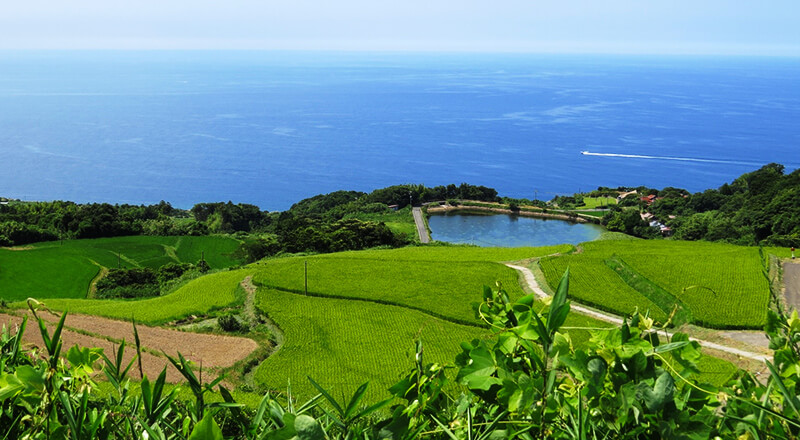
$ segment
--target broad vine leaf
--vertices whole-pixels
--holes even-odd
[[[492,385],[501,384],[501,380],[492,376],[498,368],[492,354],[485,346],[481,345],[469,352],[470,362],[459,371],[457,379],[460,383],[467,385],[471,389],[489,390]]]
[[[653,411],[657,411],[663,408],[666,403],[673,400],[675,388],[672,376],[665,371],[657,378],[652,389],[645,383],[639,383],[639,396],[644,402],[648,410]]]

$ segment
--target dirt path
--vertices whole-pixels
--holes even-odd
[[[247,356],[258,347],[255,341],[247,338],[217,335],[192,333],[141,325],[137,326],[142,347],[159,353],[163,351],[171,356],[177,356],[178,351],[203,369],[229,367]],[[129,322],[115,320],[85,315],[68,315],[65,324],[66,329],[63,333],[65,350],[74,345],[103,348],[107,355],[112,355],[119,344],[115,341],[126,340],[130,349],[126,349],[127,355],[131,357],[135,353],[133,328]],[[145,351],[142,357],[144,373],[152,378],[156,377],[163,367],[170,363],[164,358]],[[23,337],[25,341],[34,345],[41,346],[41,336],[34,321],[29,318],[29,323]],[[0,314],[0,323],[13,327],[19,325],[22,317]],[[39,315],[53,326],[57,321],[59,316],[41,311]],[[182,378],[176,370],[170,367],[168,371],[168,380],[172,382],[180,382]],[[138,370],[134,376],[138,377]]]
[[[109,273],[109,269],[101,265],[95,261],[90,259],[89,261],[98,266],[99,270],[97,274],[90,282],[88,291],[87,298],[94,298],[96,294],[97,290],[96,284]]]
[[[284,342],[284,333],[269,317],[258,314],[255,305],[255,295],[257,288],[252,282],[252,276],[248,276],[240,284],[247,294],[244,305],[243,316],[251,323],[261,322],[268,328],[275,339],[275,345],[270,352],[275,353],[280,349]]]
[[[701,346],[729,354],[761,362],[770,358],[766,353],[759,353],[734,347],[703,339],[691,337],[689,339],[698,342]],[[573,301],[570,308],[571,310],[600,320],[618,325],[622,324],[622,319],[618,316],[598,311],[578,304]],[[530,290],[539,298],[547,298],[549,295],[541,289],[536,280],[532,271],[525,267],[509,264],[505,265],[516,270],[521,273],[525,282]],[[673,333],[664,331],[659,333],[671,338]]]
[[[785,289],[785,301],[788,309],[793,309],[800,311],[800,262],[795,261],[786,261],[783,266],[783,278]]]
[[[431,239],[429,233],[425,224],[422,212],[420,207],[413,207],[412,211],[416,226],[419,238],[421,243],[425,244],[430,243]]]
[[[257,322],[258,318],[255,307],[254,301],[255,293],[257,289],[255,285],[252,282],[252,276],[247,276],[240,284],[247,294],[244,302],[242,314],[248,323],[252,325]]]

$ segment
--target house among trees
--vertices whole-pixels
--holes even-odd
[[[646,203],[648,204],[652,204],[657,198],[657,196],[653,194],[652,194],[640,198],[641,201]]]

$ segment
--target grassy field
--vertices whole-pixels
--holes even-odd
[[[544,258],[540,263],[550,285],[556,282],[559,273],[569,266],[575,280],[571,293],[582,300],[613,311],[626,312],[634,306],[644,309],[650,309],[654,316],[660,316],[656,310],[669,313],[629,286],[627,290],[622,286],[627,284],[605,262],[616,255],[638,273],[688,306],[696,323],[713,327],[759,328],[764,322],[769,295],[766,281],[762,275],[758,249],[714,243],[659,240],[653,241],[632,240],[628,241],[603,241],[583,243],[583,252],[565,257]]]
[[[91,282],[101,267],[116,268],[146,267],[155,268],[170,262],[186,262],[195,263],[201,259],[201,253],[212,268],[223,268],[232,266],[238,263],[229,256],[238,246],[239,242],[231,238],[218,236],[178,237],[133,236],[98,239],[74,240],[40,243],[17,250],[0,249],[0,298],[13,301],[29,297],[44,298],[82,298],[86,296]]]
[[[580,208],[590,209],[594,209],[611,205],[616,205],[617,201],[615,197],[584,197],[583,199],[584,205],[580,206]]]
[[[56,299],[44,300],[45,305],[51,309],[73,313],[86,314],[126,320],[135,317],[138,322],[154,325],[181,319],[191,315],[204,315],[214,310],[240,304],[244,298],[239,283],[254,271],[247,269],[224,271],[207,275],[191,281],[171,294],[159,297],[139,300]]]

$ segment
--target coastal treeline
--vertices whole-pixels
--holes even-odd
[[[497,200],[497,191],[490,188],[465,184],[432,187],[410,184],[392,186],[367,193],[352,191],[339,191],[302,200],[283,212],[263,211],[256,205],[230,202],[198,203],[188,210],[179,209],[164,201],[151,205],[114,205],[106,203],[81,204],[65,201],[39,202],[18,202],[0,205],[0,246],[16,246],[45,241],[141,235],[166,236],[225,234],[236,234],[245,241],[239,254],[245,261],[251,261],[281,252],[329,252],[361,249],[379,246],[401,246],[409,243],[409,237],[394,232],[383,223],[372,219],[409,205],[450,198],[459,198],[492,201]]]
[[[783,165],[771,163],[755,171],[744,174],[736,179],[717,188],[691,194],[684,189],[668,187],[663,189],[641,188],[621,201],[619,205],[613,206],[602,222],[609,228],[642,237],[660,236],[658,229],[650,227],[648,221],[642,219],[641,213],[651,213],[654,219],[670,228],[674,238],[685,240],[723,241],[734,244],[749,245],[800,246],[800,169],[787,174]],[[639,209],[626,209],[626,207],[638,207]],[[651,200],[646,200],[648,195],[652,195]]]

